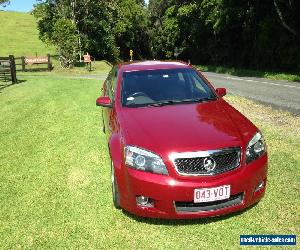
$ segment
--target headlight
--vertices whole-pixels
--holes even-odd
[[[125,149],[125,164],[129,167],[142,171],[160,174],[168,175],[168,172],[165,165],[160,157],[157,155],[144,149],[132,146],[126,146]]]
[[[266,152],[266,145],[263,137],[261,133],[259,132],[257,132],[253,137],[248,144],[246,151],[246,162],[247,164],[258,158]]]

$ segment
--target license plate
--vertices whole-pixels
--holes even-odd
[[[215,201],[220,200],[228,199],[230,196],[230,185],[223,185],[225,186],[221,186],[212,188],[207,188],[195,189],[194,192],[194,203],[207,202]]]

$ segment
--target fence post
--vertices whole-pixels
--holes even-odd
[[[11,72],[12,83],[17,83],[16,70],[15,59],[13,55],[9,55],[10,66]]]
[[[48,71],[51,71],[52,69],[51,58],[50,54],[47,54],[48,64]]]
[[[21,57],[22,67],[22,71],[25,72],[26,71],[25,67],[26,67],[25,61],[25,57],[23,56]]]

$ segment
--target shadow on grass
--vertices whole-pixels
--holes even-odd
[[[0,81],[0,94],[1,92],[2,94],[1,90],[2,90],[11,86],[16,85],[10,82],[5,83]],[[26,82],[26,80],[18,80],[16,84],[20,84]]]
[[[2,90],[15,84],[10,83],[6,84],[2,84],[0,81],[0,92],[1,94],[1,90]]]
[[[90,67],[89,64],[84,63],[86,62],[75,62],[74,66],[77,68],[84,69],[88,72],[89,72],[95,71],[95,61],[94,63],[92,60],[91,65]]]
[[[86,67],[86,63],[82,62],[75,62],[74,65],[76,67],[80,67],[81,68]]]
[[[24,73],[29,72],[51,72],[47,69],[49,68],[29,68],[31,69],[27,69],[24,71],[19,71],[22,72],[26,72]],[[53,66],[51,70],[55,69],[53,68]]]
[[[259,203],[256,203],[244,209],[230,214],[213,217],[202,218],[190,219],[167,219],[151,218],[139,217],[128,212],[124,210],[122,210],[123,214],[136,221],[142,223],[157,225],[174,226],[185,225],[204,224],[208,224],[224,220],[226,220],[235,216],[241,215],[256,206]]]

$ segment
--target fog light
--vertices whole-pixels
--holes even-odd
[[[153,207],[153,200],[148,197],[142,196],[138,196],[137,195],[136,200],[137,205],[147,207]]]
[[[262,189],[263,187],[264,189],[264,181],[261,181],[257,187],[256,186],[255,192],[256,192]]]

